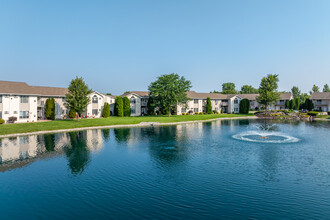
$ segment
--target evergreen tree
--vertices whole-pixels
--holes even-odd
[[[123,101],[122,97],[118,96],[120,97],[116,97],[115,101],[115,105],[114,112],[115,116],[123,117],[124,116],[123,105]]]
[[[290,101],[288,100],[286,100],[285,104],[285,108],[288,109],[290,109]]]
[[[247,114],[249,113],[250,105],[250,101],[247,99],[243,99],[240,101],[239,108],[239,113],[242,114]]]
[[[290,110],[294,110],[295,108],[295,103],[294,99],[291,99],[289,103],[289,108]]]
[[[106,118],[110,116],[110,107],[109,103],[105,102],[107,103],[104,103],[104,106],[102,112],[102,117],[105,118]]]
[[[323,90],[323,92],[330,92],[330,88],[329,88],[328,84],[325,84]]]
[[[298,97],[294,99],[294,110],[299,110],[300,105],[300,101],[299,97]]]
[[[148,100],[147,107],[147,111],[148,115],[154,115],[155,113],[155,103],[153,97],[150,96]]]
[[[124,115],[125,117],[129,117],[131,115],[131,111],[130,100],[129,101],[128,97],[124,97],[123,100],[123,109]]]
[[[45,117],[50,120],[54,120],[55,118],[55,99],[53,98],[49,98],[46,100],[45,107]]]
[[[206,108],[206,113],[208,114],[212,114],[212,106],[210,97],[207,97]]]

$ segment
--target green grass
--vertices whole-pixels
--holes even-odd
[[[182,115],[167,117],[169,116],[155,116],[133,117],[115,117],[90,119],[70,120],[61,120],[42,122],[27,123],[13,124],[6,124],[0,125],[0,135],[23,133],[35,132],[40,131],[46,131],[66,129],[79,128],[87,127],[104,126],[117,125],[138,124],[142,122],[155,122],[166,123],[188,121],[193,121],[213,119],[220,118],[231,118],[249,116],[253,116],[253,114],[212,114],[210,115]]]
[[[317,115],[316,118],[329,119],[330,119],[330,116],[328,115]]]

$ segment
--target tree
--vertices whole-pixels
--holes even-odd
[[[278,86],[278,80],[279,82],[278,75],[276,74],[268,74],[267,76],[262,78],[259,88],[259,96],[256,97],[258,103],[265,106],[266,111],[268,106],[278,100],[279,100],[280,96],[280,94],[277,90]]]
[[[310,94],[314,93],[319,92],[319,87],[314,84],[312,88],[312,91],[310,91]]]
[[[291,90],[292,94],[294,99],[299,98],[300,98],[301,94],[301,92],[297,86],[293,86]]]
[[[191,81],[187,80],[182,76],[180,77],[178,74],[173,73],[169,74],[165,74],[158,77],[156,81],[153,82],[149,85],[150,97],[153,97],[157,106],[163,109],[168,109],[168,116],[172,115],[171,114],[171,110],[175,107],[175,109],[178,103],[186,103],[188,100],[186,92],[190,90],[191,86]]]
[[[208,114],[212,114],[212,106],[210,97],[207,97],[206,106],[206,113]]]
[[[129,101],[128,97],[124,97],[123,100],[123,108],[124,116],[127,117],[131,116],[131,112],[130,99]]]
[[[304,109],[308,109],[306,110],[310,111],[314,109],[314,105],[312,101],[312,99],[311,101],[308,97],[308,100],[307,98],[304,104]]]
[[[155,113],[155,103],[153,97],[149,97],[148,100],[147,107],[147,111],[148,115],[154,115]]]
[[[65,102],[65,106],[69,109],[71,109],[75,111],[80,116],[86,110],[87,106],[90,102],[90,98],[87,96],[92,92],[89,88],[85,83],[82,77],[78,78],[77,76],[76,78],[72,80],[68,88],[68,92],[66,95]]]
[[[53,98],[48,98],[45,103],[45,117],[50,120],[54,120],[55,118],[55,99]]]
[[[330,92],[330,88],[329,88],[328,84],[325,84],[323,90],[323,92]]]
[[[106,93],[106,95],[111,96],[113,95],[110,93]]]
[[[243,85],[241,88],[240,94],[256,94],[258,93],[258,89],[255,88],[250,85]]]
[[[250,101],[247,99],[243,99],[240,101],[239,108],[239,113],[242,114],[247,114],[249,113],[250,105]]]
[[[237,92],[235,86],[235,84],[230,82],[226,83],[223,83],[222,86],[222,92],[220,93],[225,94],[236,94]]]
[[[75,118],[77,113],[76,112],[75,110],[71,109],[70,109],[68,114],[69,118],[74,119]]]
[[[295,109],[295,103],[294,99],[291,99],[289,102],[289,109],[291,110]]]
[[[293,109],[295,110],[299,110],[300,104],[300,98],[298,97],[293,99],[294,101],[294,108]]]
[[[290,101],[288,100],[286,100],[285,104],[285,108],[288,109],[290,109]]]
[[[109,103],[105,102],[104,105],[102,112],[102,117],[105,118],[106,118],[110,116],[110,107]]]
[[[124,116],[123,105],[123,101],[122,97],[118,96],[120,97],[116,97],[115,102],[114,112],[115,116],[123,117]]]

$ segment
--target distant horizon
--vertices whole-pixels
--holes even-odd
[[[148,0],[119,2],[115,1],[96,2],[92,1],[81,1],[77,2],[60,0],[55,2],[14,0],[0,2],[0,80],[23,82],[36,86],[67,87],[72,79],[78,76],[82,76],[91,89],[104,93],[121,94],[128,90],[137,91],[146,91],[149,84],[162,74],[176,73],[192,82],[192,91],[200,92],[221,91],[221,83],[234,82],[238,91],[243,84],[258,88],[262,77],[271,74],[279,74],[279,91],[290,91],[293,86],[298,86],[302,93],[309,93],[314,83],[322,90],[325,84],[330,84],[330,2],[326,0],[312,1],[305,0],[251,1],[218,1],[214,0],[204,1],[175,1],[157,2]]]

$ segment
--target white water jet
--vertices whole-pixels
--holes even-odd
[[[287,135],[277,132],[270,132],[264,131],[266,132],[254,131],[247,131],[249,132],[245,132],[238,134],[232,136],[232,137],[238,140],[253,142],[264,143],[292,143],[297,142],[301,139]]]

